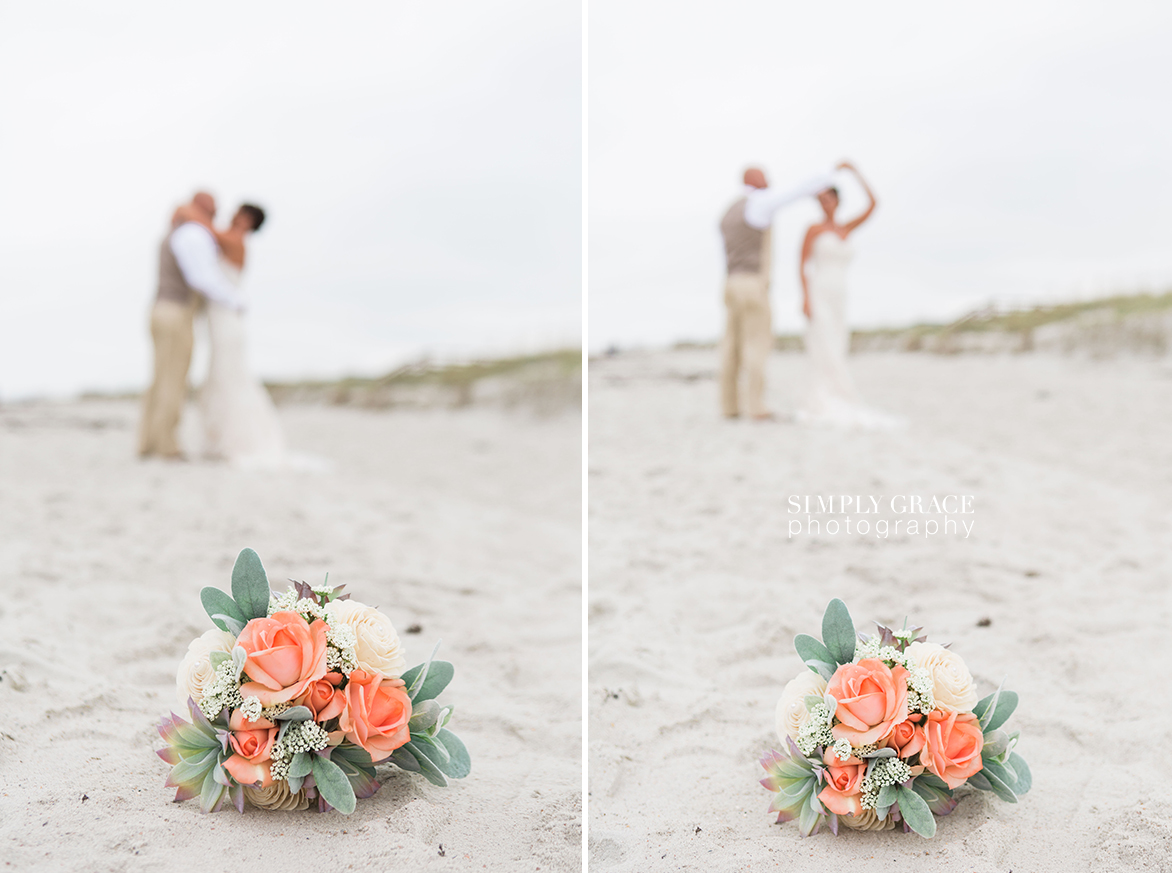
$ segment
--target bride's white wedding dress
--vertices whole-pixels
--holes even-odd
[[[811,313],[805,336],[805,344],[809,365],[807,394],[804,406],[797,412],[800,423],[853,428],[884,429],[904,426],[905,420],[862,404],[847,365],[850,332],[846,322],[846,275],[853,252],[848,242],[832,231],[825,231],[815,237],[807,264],[807,283]]]
[[[207,309],[210,355],[208,375],[200,393],[200,404],[204,426],[204,454],[209,457],[229,461],[238,466],[253,468],[307,467],[321,466],[310,458],[289,454],[275,407],[265,387],[251,372],[248,366],[245,313],[209,300]],[[221,268],[231,283],[239,290],[241,271],[234,264],[221,260]]]

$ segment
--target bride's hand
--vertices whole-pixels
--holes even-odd
[[[807,319],[812,319],[810,303],[808,298],[803,300],[803,305],[802,309],[803,313]]]

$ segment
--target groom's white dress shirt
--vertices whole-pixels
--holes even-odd
[[[215,238],[208,229],[197,223],[189,222],[182,225],[171,234],[170,247],[184,278],[190,286],[210,300],[237,309],[243,308],[232,285],[225,276],[219,262],[219,250]]]
[[[745,185],[745,193],[744,222],[753,228],[763,231],[771,227],[773,217],[776,211],[793,202],[813,195],[834,185],[834,177],[832,173],[826,173],[808,179],[801,185],[789,189],[761,188]]]

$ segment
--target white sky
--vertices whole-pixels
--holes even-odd
[[[270,220],[253,241],[247,278],[255,368],[268,377],[377,373],[423,353],[450,358],[579,343],[581,328],[581,6],[576,2],[511,1],[438,3],[396,3],[0,4],[0,310],[0,399],[94,388],[138,387],[147,379],[150,357],[147,314],[155,289],[157,249],[173,207],[202,185],[217,194],[224,220],[245,197],[265,206]]]
[[[738,192],[743,167],[760,163],[775,185],[795,181],[848,156],[869,178],[881,204],[871,222],[856,235],[848,314],[856,326],[953,317],[988,301],[1025,302],[1172,287],[1172,90],[1169,86],[1172,6],[1158,3],[990,2],[963,5],[934,3],[652,2],[645,0],[591,0],[589,8],[589,345],[659,344],[686,338],[715,338],[723,326],[720,296],[724,260],[715,223]],[[781,214],[775,226],[774,311],[778,330],[799,328],[797,253],[804,227],[821,213],[811,200]],[[861,208],[862,193],[844,187],[844,215]]]

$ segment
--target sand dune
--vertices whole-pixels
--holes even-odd
[[[545,418],[484,409],[375,413],[355,409],[286,407],[281,414],[293,448],[333,458],[336,468],[329,474],[240,472],[222,465],[141,463],[132,457],[136,405],[124,401],[0,407],[0,860],[18,870],[228,870],[257,864],[283,870],[289,857],[311,869],[577,870],[581,867],[580,566],[580,415],[566,412]],[[174,672],[190,640],[209,626],[197,596],[202,585],[227,586],[235,555],[245,545],[258,550],[275,585],[289,577],[317,581],[324,576],[391,615],[415,664],[442,638],[441,654],[457,665],[456,679],[444,697],[457,706],[453,726],[472,751],[471,776],[447,790],[387,767],[382,790],[348,818],[337,814],[229,812],[203,816],[194,801],[174,806],[154,724],[174,703]]]
[[[592,870],[785,870],[1034,871],[1172,870],[1172,826],[1162,752],[1172,741],[1172,697],[1167,690],[1166,653],[1172,594],[1168,583],[1172,481],[1172,377],[1158,361],[1077,361],[1044,356],[978,357],[864,355],[852,361],[862,390],[871,401],[912,420],[906,432],[853,434],[718,419],[714,353],[705,350],[622,355],[594,362],[590,372],[590,837]],[[796,825],[773,825],[756,758],[776,743],[772,712],[783,685],[802,667],[791,645],[796,632],[817,632],[823,608],[833,595],[846,599],[860,630],[873,619],[901,623],[906,615],[966,657],[984,695],[1004,678],[1023,700],[1010,725],[1024,731],[1020,750],[1034,769],[1034,789],[1015,806],[969,791],[932,841],[901,833],[798,836]],[[975,522],[971,536],[788,536],[788,495],[973,494]],[[778,411],[792,409],[804,365],[797,355],[774,355],[770,372],[771,398]]]

